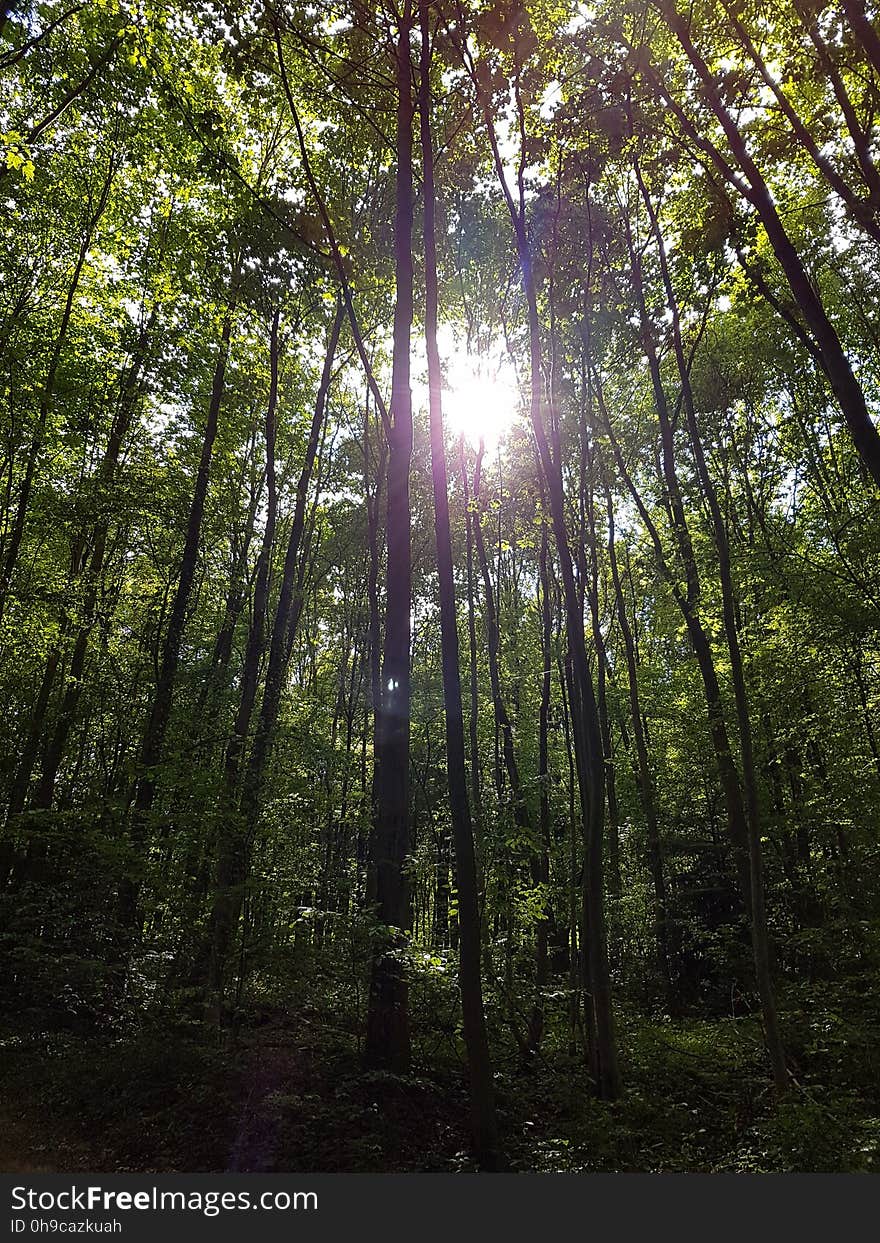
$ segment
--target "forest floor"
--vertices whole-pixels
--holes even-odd
[[[235,1043],[221,1050],[185,1034],[160,1030],[113,1038],[10,1034],[0,1042],[0,1169],[7,1171],[197,1172],[450,1171],[472,1169],[467,1152],[467,1102],[460,1054],[452,1039],[418,1046],[414,1071],[406,1077],[363,1072],[355,1038],[327,1024],[325,1015],[279,1009],[264,1012],[260,1023],[239,1032]],[[510,1169],[524,1171],[720,1171],[813,1170],[880,1171],[880,1022],[867,1003],[844,1016],[834,1008],[834,990],[826,986],[785,1016],[798,1081],[782,1104],[773,1100],[754,1019],[655,1021],[623,1015],[620,1020],[621,1063],[626,1089],[621,1101],[609,1104],[591,1098],[580,1058],[571,1055],[552,1025],[541,1054],[527,1070],[513,1056],[496,1074],[499,1115]]]

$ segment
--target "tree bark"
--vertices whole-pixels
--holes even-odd
[[[675,1011],[675,999],[672,985],[669,918],[662,848],[656,805],[655,790],[643,720],[638,677],[635,643],[625,604],[616,551],[613,504],[611,493],[606,484],[608,523],[608,557],[614,589],[617,615],[623,641],[627,672],[631,720],[636,754],[638,785],[646,829],[648,865],[654,892],[654,928],[658,973],[665,1001],[671,1012]]]
[[[586,856],[582,893],[591,994],[596,1036],[592,1057],[591,1073],[600,1099],[615,1099],[620,1093],[605,925],[603,865],[605,790],[601,733],[595,692],[587,658],[583,617],[566,523],[561,454],[558,442],[551,446],[544,419],[543,368],[540,321],[525,210],[524,185],[520,175],[518,206],[512,197],[498,145],[490,103],[469,64],[490,143],[496,173],[511,218],[526,305],[529,340],[530,416],[547,493],[562,585],[567,639],[572,666],[570,713]],[[522,126],[522,104],[518,101]]]
[[[749,152],[745,140],[723,103],[714,78],[705,61],[693,44],[687,25],[675,8],[674,0],[655,0],[670,28],[674,32],[703,85],[707,102],[722,128],[730,148],[747,180],[737,176],[716,146],[697,132],[659,77],[651,70],[651,78],[690,136],[757,211],[777,259],[785,274],[795,300],[822,356],[825,373],[838,402],[854,444],[875,484],[880,488],[880,434],[869,412],[864,392],[856,377],[837,333],[784,226],[766,182]]]
[[[770,942],[767,923],[758,791],[749,703],[736,617],[736,596],[727,530],[714,483],[709,472],[699,430],[689,369],[681,335],[679,306],[673,288],[659,223],[637,163],[636,174],[657,248],[663,285],[672,322],[674,351],[679,373],[685,416],[698,477],[709,511],[718,561],[724,629],[730,661],[740,745],[749,864],[749,889],[743,896],[750,899],[750,925],[756,980],[761,1001],[765,1039],[777,1092],[787,1089],[789,1079],[779,1026],[772,974]]]
[[[139,756],[140,773],[136,781],[132,800],[131,841],[136,855],[142,852],[147,838],[149,818],[157,789],[157,767],[162,759],[169,722],[186,618],[197,567],[202,527],[214,446],[225,388],[226,373],[235,313],[240,260],[235,258],[232,265],[229,296],[213,372],[212,385],[199,463],[189,514],[174,598],[163,644],[157,680]],[[120,916],[123,923],[131,927],[136,923],[139,883],[130,875],[123,882],[120,893]]]
[[[410,920],[409,887],[404,867],[409,849],[409,823],[411,675],[410,671],[411,545],[409,484],[413,437],[410,367],[410,337],[413,314],[413,268],[412,245],[413,211],[412,125],[414,112],[411,77],[410,37],[413,25],[411,1],[405,0],[398,27],[396,49],[397,108],[396,113],[397,156],[394,249],[396,292],[393,326],[393,351],[386,508],[387,568],[381,699],[378,710],[376,734],[373,864],[376,884],[376,917],[383,931],[377,937],[371,972],[365,1053],[367,1065],[406,1073],[410,1062],[410,1044],[407,973],[404,958],[405,936]]]
[[[430,95],[431,43],[428,0],[419,0],[421,46],[419,105],[423,186],[423,232],[425,263],[425,332],[429,382],[429,410],[432,476],[441,622],[441,656],[444,699],[448,782],[458,890],[459,970],[464,1035],[470,1076],[472,1127],[475,1153],[482,1168],[495,1169],[499,1163],[498,1136],[494,1109],[493,1074],[485,1021],[480,963],[481,951],[480,918],[475,847],[468,794],[458,631],[450,524],[447,469],[442,404],[442,371],[437,339],[438,291],[435,225],[435,187]]]
[[[276,410],[278,397],[280,312],[275,310],[270,329],[270,383],[265,416],[265,440],[267,496],[266,517],[255,577],[252,618],[242,670],[240,695],[232,732],[226,745],[218,806],[219,820],[216,844],[215,885],[211,916],[211,944],[206,985],[206,1007],[209,1021],[219,1026],[222,1013],[223,987],[227,956],[241,909],[246,836],[238,819],[237,797],[242,760],[258,691],[260,660],[264,649],[265,623],[268,606],[269,576],[277,516],[277,496],[275,462],[276,442]]]

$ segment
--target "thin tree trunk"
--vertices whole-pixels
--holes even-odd
[[[543,367],[540,322],[525,211],[525,193],[521,165],[519,180],[519,204],[513,201],[500,152],[490,104],[465,51],[492,150],[494,166],[512,222],[527,314],[530,363],[530,416],[548,497],[563,592],[567,640],[572,663],[572,677],[570,711],[586,855],[583,885],[583,902],[592,1004],[596,1034],[591,1071],[599,1098],[612,1100],[620,1094],[620,1082],[615,1040],[604,908],[603,866],[605,791],[601,735],[597,703],[586,651],[583,617],[566,523],[561,453],[557,434],[551,446],[544,419]],[[524,124],[521,100],[517,99],[521,128]]]
[[[338,306],[328,337],[327,348],[307,440],[303,464],[297,484],[293,515],[286,549],[279,595],[274,614],[259,718],[241,784],[240,811],[249,837],[256,827],[265,772],[270,756],[279,714],[284,681],[303,604],[302,587],[305,575],[304,552],[307,542],[307,506],[309,489],[323,431],[325,427],[327,400],[332,378],[332,369],[341,329],[342,311]]]
[[[34,798],[34,807],[45,809],[52,807],[57,775],[76,716],[84,685],[83,675],[89,642],[94,624],[105,561],[110,524],[110,514],[107,507],[122,451],[131,426],[140,389],[140,380],[155,315],[155,311],[142,331],[130,365],[123,380],[118,408],[113,422],[99,473],[100,503],[105,511],[96,524],[87,571],[83,608],[83,622],[78,631],[58,719],[44,756],[41,774]]]
[[[270,331],[270,385],[265,414],[265,436],[267,503],[265,523],[255,578],[252,618],[242,670],[240,697],[232,732],[225,750],[219,802],[219,825],[216,845],[215,888],[211,914],[211,945],[206,986],[206,1002],[209,1021],[219,1026],[222,1012],[223,986],[228,949],[233,938],[241,906],[246,841],[237,813],[237,797],[242,760],[258,690],[260,662],[264,648],[266,615],[268,607],[269,577],[277,517],[277,496],[275,462],[276,442],[276,414],[279,374],[279,330],[280,312],[275,310]]]
[[[234,320],[239,272],[239,260],[235,259],[232,266],[230,294],[219,341],[199,464],[192,498],[174,598],[163,645],[157,680],[139,757],[140,773],[135,784],[130,838],[136,854],[141,854],[147,837],[149,816],[153,806],[157,785],[157,767],[162,758],[170,716],[186,618],[197,567],[202,526],[214,445],[218,429]],[[136,921],[139,884],[129,876],[120,888],[120,915],[123,922],[132,927]]]
[[[539,844],[532,877],[542,888],[542,917],[537,922],[535,953],[535,1000],[529,1025],[529,1044],[535,1051],[539,1047],[544,1027],[544,992],[549,980],[549,962],[548,941],[552,911],[549,901],[550,861],[550,816],[549,722],[552,684],[552,627],[548,557],[548,543],[546,525],[542,525],[539,559],[539,578],[542,674],[539,713],[538,779],[539,783]]]
[[[689,370],[681,336],[679,307],[674,292],[667,262],[664,243],[657,218],[637,163],[636,175],[649,217],[657,248],[663,285],[672,322],[674,351],[679,372],[685,415],[698,476],[710,513],[719,569],[724,627],[730,659],[736,714],[739,732],[748,847],[749,868],[750,924],[756,979],[761,1001],[766,1043],[777,1091],[783,1092],[788,1085],[788,1074],[779,1027],[772,974],[770,940],[767,926],[758,791],[749,705],[736,617],[736,597],[727,531],[714,484],[708,469],[698,426]]]
[[[654,891],[654,927],[658,972],[664,997],[671,1012],[675,1007],[670,967],[671,963],[668,908],[662,849],[656,805],[654,784],[643,723],[634,638],[627,614],[616,552],[613,506],[611,494],[606,485],[608,521],[608,555],[615,595],[617,615],[623,641],[627,670],[631,719],[636,753],[638,784],[646,828],[648,863]]]
[[[474,841],[468,796],[458,634],[449,511],[448,482],[442,407],[442,372],[437,340],[438,293],[436,259],[434,160],[430,113],[430,80],[431,56],[428,0],[419,0],[421,46],[419,106],[422,156],[426,309],[425,332],[429,379],[429,409],[432,473],[441,620],[441,655],[445,713],[447,768],[458,889],[460,982],[464,1036],[470,1075],[472,1122],[475,1151],[482,1168],[495,1169],[499,1164],[498,1138],[493,1095],[493,1074],[485,1022],[480,964],[481,951],[480,920]]]
[[[95,209],[89,218],[68,288],[59,328],[55,338],[45,380],[40,397],[38,417],[22,482],[16,514],[9,536],[0,576],[0,621],[5,610],[23,536],[38,459],[42,448],[55,391],[58,369],[66,340],[75,298],[84,266],[99,222],[105,210],[116,169],[115,161],[111,160]]]

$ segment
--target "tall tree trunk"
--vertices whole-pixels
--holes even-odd
[[[550,823],[551,819],[549,749],[549,728],[552,682],[552,626],[547,529],[542,525],[539,558],[539,574],[541,650],[542,665],[539,716],[538,762],[539,800],[539,841],[533,869],[533,879],[542,887],[542,917],[537,922],[535,952],[535,1000],[529,1026],[530,1045],[534,1050],[539,1047],[544,1027],[544,991],[548,985],[550,971],[548,943],[552,914],[549,897],[550,867]]]
[[[246,838],[238,818],[237,797],[242,760],[258,690],[260,661],[263,653],[269,589],[269,579],[277,516],[276,461],[276,416],[279,376],[279,331],[280,311],[276,310],[270,325],[270,383],[265,416],[265,442],[267,498],[265,523],[255,577],[252,618],[242,670],[240,696],[232,732],[226,745],[218,806],[219,820],[216,844],[215,886],[211,915],[211,945],[206,986],[208,1020],[219,1025],[222,1013],[223,985],[228,949],[233,937],[241,906]]]
[[[621,883],[620,866],[619,818],[616,782],[616,776],[607,697],[607,674],[608,660],[605,639],[602,630],[600,610],[598,542],[595,514],[595,500],[592,483],[587,483],[584,470],[585,509],[590,546],[589,564],[584,564],[582,578],[586,586],[596,658],[596,687],[607,801],[608,890],[612,895],[619,896]]]
[[[482,952],[487,974],[491,979],[492,971],[490,931],[487,915],[486,898],[489,879],[483,825],[482,786],[482,770],[479,745],[479,683],[477,659],[476,598],[477,593],[474,561],[474,524],[478,519],[471,509],[464,439],[463,433],[459,438],[458,447],[464,509],[466,550],[469,695],[468,724],[471,804],[476,846],[481,928]]]
[[[770,941],[767,925],[758,791],[750,713],[736,614],[736,597],[727,530],[714,483],[709,472],[698,426],[689,368],[682,341],[678,303],[673,288],[659,223],[637,163],[635,171],[655,239],[664,289],[672,322],[674,351],[678,368],[687,426],[698,477],[709,509],[718,562],[724,630],[729,654],[739,735],[748,847],[749,872],[750,925],[756,980],[761,1001],[766,1043],[777,1091],[784,1091],[788,1085],[788,1074],[779,1026],[772,974]]]
[[[141,333],[130,364],[124,376],[118,405],[99,472],[100,504],[103,511],[96,524],[91,539],[92,548],[88,563],[82,611],[83,621],[78,630],[58,719],[44,755],[40,777],[34,797],[34,807],[48,809],[53,804],[57,775],[76,716],[84,685],[83,676],[89,642],[94,624],[104,568],[110,524],[109,503],[118,465],[132,422],[141,385],[141,376],[155,315],[154,311]]]
[[[396,51],[396,140],[397,151],[394,250],[396,290],[393,326],[393,351],[386,508],[387,558],[385,627],[382,670],[382,695],[378,710],[376,737],[373,857],[376,891],[376,916],[383,930],[376,944],[371,973],[365,1053],[367,1064],[400,1072],[409,1069],[410,1053],[407,971],[402,955],[409,918],[409,889],[404,866],[409,849],[410,723],[411,699],[410,643],[411,576],[410,477],[413,437],[410,367],[410,337],[413,314],[413,268],[412,245],[413,210],[412,127],[414,111],[412,96],[410,38],[413,24],[411,0],[406,0],[398,24]]]
[[[737,767],[726,724],[723,700],[710,641],[699,612],[700,579],[686,523],[676,531],[679,549],[686,561],[687,592],[683,590],[666,558],[660,535],[626,466],[619,445],[614,437],[600,388],[597,384],[597,393],[619,471],[630,492],[651,539],[660,572],[667,582],[682,613],[704,687],[710,735],[724,797],[728,832],[733,850],[741,895],[754,945],[752,922],[752,871],[748,817]],[[654,378],[655,402],[662,429],[666,480],[670,491],[678,495],[670,421],[655,352],[647,336],[645,346]],[[771,1011],[769,1026],[764,1012],[765,1032],[773,1031]],[[679,512],[679,497],[669,505],[672,512]],[[759,983],[763,1011],[766,996]],[[777,1073],[775,1058],[771,1053],[775,1082]],[[756,961],[756,975],[765,965]]]
[[[370,424],[368,391],[365,406],[364,457],[364,490],[369,558],[367,572],[369,690],[369,710],[372,720],[372,743],[375,756],[378,714],[381,701],[381,620],[379,594],[380,556],[380,514],[381,492],[387,464],[387,441],[379,428],[379,451],[375,474],[375,484],[371,492],[370,479]],[[364,899],[368,907],[375,903],[375,872],[369,864],[373,854],[372,843],[376,821],[374,805],[376,790],[374,781],[370,794],[371,806],[363,862],[367,864]],[[367,722],[365,714],[364,755],[367,741]],[[366,780],[366,765],[364,765],[364,780]]]
[[[464,1035],[470,1075],[472,1122],[475,1151],[482,1168],[496,1169],[499,1160],[497,1127],[494,1113],[493,1076],[484,1014],[480,960],[480,918],[474,840],[468,796],[458,633],[449,510],[448,481],[441,395],[442,375],[437,339],[438,291],[436,260],[434,164],[430,111],[431,38],[428,0],[419,0],[421,46],[419,106],[422,156],[426,311],[425,332],[429,382],[429,409],[432,473],[441,622],[441,653],[445,714],[447,769],[458,887],[460,984]]]
[[[5,610],[23,536],[38,460],[42,449],[55,392],[58,370],[70,323],[75,299],[82,273],[97,227],[106,207],[117,165],[111,160],[94,210],[88,219],[72,277],[69,283],[58,331],[55,338],[40,398],[38,416],[19,495],[15,518],[10,532],[0,573],[0,621]]]
[[[301,470],[297,483],[293,514],[286,549],[279,594],[274,614],[260,712],[245,770],[241,779],[240,810],[246,833],[252,835],[256,827],[265,772],[270,757],[279,714],[284,683],[292,647],[303,606],[308,494],[326,418],[327,402],[343,316],[339,306],[330,329],[321,378],[318,387]]]
[[[525,193],[521,167],[518,204],[512,197],[499,148],[491,105],[465,50],[490,143],[496,173],[511,219],[525,300],[529,339],[530,416],[548,499],[562,585],[567,637],[572,671],[570,711],[586,857],[583,880],[583,903],[591,996],[596,1036],[590,1071],[601,1099],[615,1099],[621,1092],[615,1040],[605,919],[603,861],[605,794],[603,755],[598,709],[586,649],[583,616],[566,522],[561,452],[557,434],[551,432],[555,443],[551,445],[544,419],[543,366],[540,321],[525,210]],[[520,127],[524,131],[524,112],[517,92]]]
[[[232,265],[229,299],[223,322],[212,379],[212,386],[195,485],[191,502],[175,593],[164,641],[157,679],[139,756],[140,772],[134,787],[131,839],[135,854],[141,854],[147,838],[149,816],[153,806],[157,785],[157,767],[162,758],[168,728],[186,618],[197,567],[202,527],[214,446],[225,388],[226,373],[236,305],[240,260],[236,258]],[[120,915],[123,922],[132,927],[136,922],[139,885],[130,875],[120,888]]]
[[[614,589],[617,615],[623,642],[627,671],[631,720],[636,754],[638,785],[646,827],[648,864],[654,892],[654,928],[658,973],[665,1001],[672,1012],[676,1008],[670,968],[671,963],[668,906],[654,784],[643,720],[638,678],[635,643],[625,604],[616,551],[613,505],[611,494],[606,484],[608,523],[608,555]]]

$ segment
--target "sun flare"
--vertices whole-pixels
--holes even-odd
[[[463,435],[475,449],[481,440],[491,455],[520,414],[520,396],[512,365],[505,359],[486,359],[461,352],[448,354],[443,397],[444,418],[449,433],[456,438]]]

